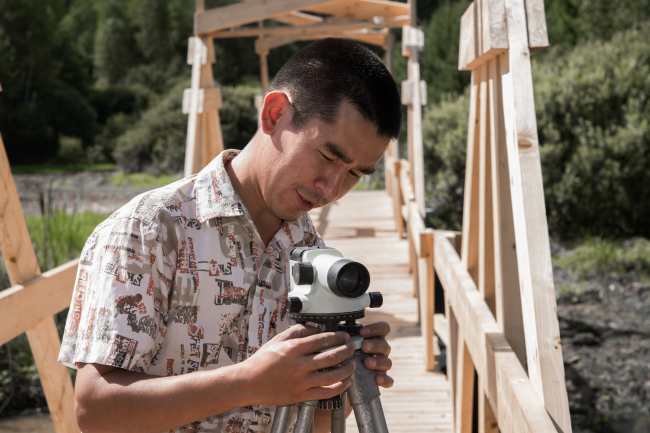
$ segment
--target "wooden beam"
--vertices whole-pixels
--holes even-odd
[[[278,27],[251,27],[226,30],[211,33],[209,37],[218,38],[230,38],[251,37],[274,36],[289,36],[297,38],[319,34],[338,34],[348,31],[362,31],[369,32],[373,30],[381,31],[387,27],[383,24],[376,24],[371,21],[355,21],[351,22],[328,22],[306,26],[298,26],[292,27],[288,26]]]
[[[445,298],[448,303],[454,319],[462,329],[462,335],[480,380],[485,380],[485,392],[502,431],[545,433],[555,431],[554,424],[516,356],[509,345],[471,277],[447,236],[436,231],[434,237],[434,262],[435,270],[445,290]],[[454,325],[450,319],[450,338],[453,342]]]
[[[452,405],[453,407],[452,419],[456,421],[458,410],[456,397],[458,393],[457,386],[458,369],[459,327],[455,314],[450,304],[446,298],[445,301],[445,315],[449,320],[449,344],[446,351],[447,376],[450,383]],[[436,238],[439,234],[434,232],[434,250],[435,246]]]
[[[237,3],[212,9],[202,12],[197,12],[195,32],[196,36],[204,36],[210,33],[218,30],[242,25],[266,19],[271,16],[290,12],[328,3],[336,3],[337,0],[255,0],[245,3]]]
[[[408,5],[400,2],[379,0],[357,0],[353,1],[347,0],[337,0],[329,2],[316,5],[304,7],[300,9],[310,12],[358,19],[371,20],[375,17],[395,18],[400,17],[410,17],[410,9]]]
[[[480,70],[472,72],[470,98],[467,145],[464,196],[462,235],[462,253],[463,263],[476,283],[478,280],[478,246],[479,224],[478,216],[479,170],[480,147],[479,143],[480,99],[480,87],[481,81]]]
[[[268,17],[267,19],[274,20],[281,23],[293,25],[306,25],[323,22],[323,18],[313,15],[297,11],[291,11],[293,12],[282,13],[276,14]],[[242,2],[249,2],[254,0],[239,0]]]
[[[550,46],[545,16],[545,9],[543,0],[526,0],[525,4],[526,10],[526,14],[528,35],[528,39],[531,55],[532,55]]]
[[[458,70],[464,70],[477,56],[479,51],[478,46],[478,38],[476,34],[478,30],[477,25],[478,19],[476,16],[476,2],[472,2],[463,14],[461,18],[459,45]]]
[[[477,283],[480,291],[493,314],[496,316],[496,306],[494,276],[494,254],[495,254],[493,237],[494,233],[493,220],[492,198],[491,154],[489,146],[491,133],[489,120],[490,116],[489,107],[490,109],[488,88],[489,78],[487,64],[483,64],[480,68],[481,78],[480,90],[479,141],[480,154],[478,158],[479,162],[479,187],[478,194],[479,222],[478,227],[478,279]]]
[[[425,363],[425,367],[427,371],[434,371],[435,366],[434,345],[434,313],[435,309],[434,286],[433,251],[433,229],[425,229],[420,235],[420,259],[419,268],[421,269],[420,276],[420,319],[421,333],[424,339]]]
[[[54,318],[50,316],[41,321],[33,328],[27,331],[27,335],[42,386],[44,391],[50,414],[56,432],[66,433],[79,432],[74,411],[74,394],[67,368],[61,364],[57,362],[60,346],[59,337]]]
[[[549,413],[563,433],[571,432],[571,426],[562,355],[551,258],[537,130],[530,57],[526,25],[526,13],[524,0],[506,0],[507,25],[510,49],[508,53],[508,69],[502,71],[502,89],[513,215],[525,333],[529,377]]]
[[[460,332],[458,359],[456,364],[457,370],[456,402],[457,412],[456,410],[455,429],[455,433],[471,433],[473,422],[473,404],[474,376],[475,368],[464,337],[464,332]],[[463,329],[461,321],[461,329]]]
[[[78,263],[78,258],[30,280],[23,284],[18,284],[0,292],[0,309],[3,313],[0,317],[0,344],[4,344],[24,332],[35,327],[41,321],[56,314],[70,305]],[[28,310],[31,314],[23,314]]]
[[[31,241],[23,214],[22,208],[11,172],[3,141],[0,136],[0,249],[11,284],[15,286],[39,276],[41,273]],[[56,432],[80,432],[74,417],[74,406],[72,384],[66,367],[56,362],[60,343],[53,317],[43,319],[27,333],[28,339],[39,374]],[[29,313],[31,308],[23,311]]]
[[[511,198],[503,110],[501,82],[501,64],[506,60],[503,54],[488,62],[489,72],[490,130],[490,154],[492,185],[494,248],[494,255],[496,310],[495,318],[503,330],[506,338],[522,365],[526,368],[526,354],[521,299]]]
[[[473,70],[487,61],[508,49],[507,27],[505,17],[505,0],[475,0],[464,13],[461,19],[461,25],[459,51],[459,70]]]
[[[401,161],[397,158],[394,163],[393,176],[393,195],[392,193],[394,208],[393,206],[393,210],[395,221],[396,226],[398,234],[398,239],[402,239],[404,236],[404,221],[401,214],[401,210],[403,198],[402,196],[401,177]]]

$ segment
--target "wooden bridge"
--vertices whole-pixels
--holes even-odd
[[[571,432],[554,292],[533,96],[530,55],[548,45],[543,0],[474,0],[461,19],[459,69],[472,71],[468,129],[466,175],[462,233],[437,231],[424,227],[425,210],[421,110],[426,101],[426,86],[420,79],[418,57],[424,46],[423,32],[415,26],[415,0],[404,3],[381,0],[249,0],[206,11],[202,0],[196,0],[195,33],[189,42],[188,62],[192,67],[191,88],[184,93],[183,110],[189,115],[185,174],[196,172],[223,149],[218,113],[222,97],[212,78],[213,39],[227,37],[256,37],[263,93],[269,85],[266,58],[270,49],[295,41],[333,36],[346,37],[383,47],[390,67],[394,42],[390,28],[402,27],[402,54],[408,57],[408,80],[402,83],[402,101],[408,108],[407,159],[400,159],[397,142],[391,143],[384,158],[387,191],[353,192],[340,201],[313,213],[314,221],[329,245],[339,248],[346,256],[365,263],[371,272],[373,289],[385,295],[384,308],[368,312],[367,321],[386,320],[391,324],[394,387],[383,392],[382,399],[390,431],[470,433],[477,426],[479,432]],[[13,287],[0,293],[0,345],[27,331],[56,432],[79,432],[73,413],[73,390],[66,368],[56,363],[60,343],[52,316],[69,305],[78,261],[74,261],[41,275],[31,243],[6,155],[0,139],[0,248]],[[434,284],[437,278],[444,289],[444,314],[435,314]],[[446,346],[447,377],[437,371],[441,360],[436,339],[441,338]],[[282,24],[265,28],[263,21],[270,19]],[[349,432],[356,428],[352,417]]]

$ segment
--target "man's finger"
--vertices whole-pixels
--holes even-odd
[[[338,382],[340,382],[350,377],[356,368],[356,361],[349,361],[339,367],[323,371],[316,371],[311,374],[310,383],[315,387],[329,386]]]
[[[389,358],[381,357],[369,357],[365,359],[364,364],[367,368],[378,371],[386,372],[392,368],[392,362]]]
[[[297,342],[300,346],[300,351],[305,354],[313,354],[332,347],[344,345],[347,343],[350,337],[347,333],[339,331],[340,332],[326,332],[306,337]]]
[[[383,373],[377,373],[376,377],[376,381],[378,385],[384,388],[390,388],[393,386],[394,382],[393,378]]]
[[[390,332],[390,326],[387,322],[379,322],[363,326],[360,332],[360,335],[365,338],[386,337]]]
[[[330,398],[340,394],[348,389],[351,384],[351,379],[346,379],[331,385],[325,386],[315,387],[311,388],[306,391],[305,396],[301,401],[306,401],[313,400]]]
[[[366,353],[370,353],[383,356],[387,356],[390,354],[391,350],[390,344],[385,340],[381,339],[372,339],[363,341],[362,346],[362,350]]]
[[[316,334],[320,331],[318,328],[306,326],[301,324],[297,324],[299,325],[292,326],[288,329],[276,335],[272,340],[279,341],[284,341],[292,339],[303,338],[311,336]]]
[[[312,364],[314,370],[318,370],[335,366],[343,362],[347,359],[354,353],[355,347],[354,343],[348,342],[347,344],[313,355]]]

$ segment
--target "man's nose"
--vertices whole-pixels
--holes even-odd
[[[323,197],[328,203],[334,201],[339,197],[342,185],[343,182],[347,174],[347,169],[341,169],[337,168],[329,171],[326,173],[316,181],[316,187],[321,190]]]

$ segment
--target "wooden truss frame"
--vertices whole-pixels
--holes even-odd
[[[410,246],[411,267],[414,277],[414,294],[420,298],[420,316],[428,370],[434,369],[434,327],[447,346],[447,368],[454,407],[454,432],[471,432],[474,400],[474,372],[478,377],[478,423],[480,432],[572,432],[565,382],[543,190],[532,82],[530,55],[548,46],[543,0],[474,0],[463,16],[461,22],[459,69],[472,71],[468,132],[463,224],[463,233],[428,230],[420,218],[409,173],[411,162],[389,159],[396,222],[400,230],[405,224]],[[434,315],[434,275],[438,277],[445,291],[445,315]]]
[[[267,58],[270,50],[298,41],[335,37],[347,38],[382,47],[386,50],[387,66],[391,68],[394,37],[390,32],[391,28],[403,28],[403,54],[409,57],[409,79],[402,84],[403,101],[408,107],[408,120],[409,154],[413,154],[411,171],[414,175],[413,181],[419,193],[417,197],[421,215],[424,216],[424,193],[421,122],[421,105],[426,104],[426,87],[419,77],[418,54],[423,50],[424,38],[422,31],[411,26],[415,21],[415,0],[410,0],[406,3],[381,0],[244,0],[227,6],[206,10],[204,0],[195,0],[194,36],[190,40],[188,52],[188,62],[192,67],[191,87],[184,92],[183,103],[183,112],[189,115],[186,147],[185,176],[196,173],[224,149],[218,111],[222,104],[220,89],[215,89],[211,66],[216,60],[214,56],[214,39],[241,37],[255,37],[255,49],[260,59],[261,96],[256,97],[255,104],[259,111],[269,85]],[[397,158],[398,149],[396,140],[389,147],[387,154]]]

